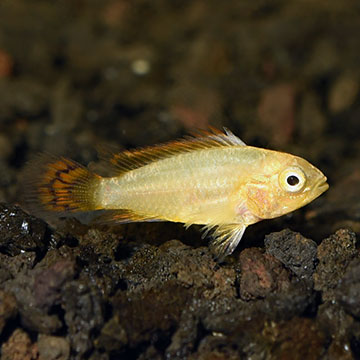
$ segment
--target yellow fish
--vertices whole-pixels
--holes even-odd
[[[211,132],[202,132],[184,139],[161,145],[109,155],[109,160],[115,170],[114,177],[102,177],[74,161],[61,157],[42,155],[30,162],[25,173],[27,184],[25,188],[28,207],[35,214],[45,216],[52,212],[62,215],[99,210],[105,210],[105,215],[98,217],[97,223],[122,223],[144,221],[168,221],[184,223],[187,227],[193,224],[204,225],[206,232],[213,230],[212,246],[217,256],[222,258],[232,253],[240,241],[247,226],[263,220],[278,217],[299,208],[312,201],[328,189],[327,179],[322,172],[302,158],[285,153],[245,145],[242,141],[227,129],[223,132],[212,129]]]

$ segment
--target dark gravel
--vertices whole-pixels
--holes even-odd
[[[358,245],[360,230],[360,96],[359,52],[360,8],[356,0],[291,2],[285,1],[188,1],[142,0],[66,1],[58,2],[17,0],[0,2],[0,325],[1,359],[10,360],[224,359],[360,359],[360,259]],[[210,125],[229,128],[248,144],[290,152],[308,159],[325,173],[330,183],[329,191],[311,204],[293,214],[249,227],[238,249],[222,263],[217,263],[196,226],[186,230],[180,224],[160,223],[129,224],[115,227],[86,225],[77,219],[49,219],[45,222],[22,210],[22,171],[27,161],[40,151],[69,157],[102,170],[96,156],[96,148],[103,144],[118,148],[143,146],[177,138],[195,127],[206,128]]]

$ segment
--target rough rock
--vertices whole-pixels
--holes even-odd
[[[350,261],[358,254],[358,250],[356,248],[356,237],[354,233],[345,229],[341,229],[326,239],[323,240],[317,249],[317,256],[319,263],[314,274],[314,286],[315,290],[322,291],[323,300],[334,299],[334,290],[340,280],[343,276]]]
[[[18,274],[15,279],[7,281],[5,285],[5,289],[14,295],[17,301],[20,315],[20,319],[24,327],[32,331],[38,331],[42,333],[49,334],[53,333],[61,328],[62,324],[58,314],[54,313],[50,313],[51,308],[60,303],[61,292],[65,283],[71,279],[74,275],[73,264],[67,260],[63,260],[56,263],[51,267],[47,269],[40,268],[31,270]]]
[[[359,318],[360,316],[360,259],[353,259],[348,266],[335,291],[335,297],[344,308],[348,312],[354,317]]]
[[[260,298],[264,298],[271,293],[278,291],[280,292],[289,287],[290,281],[289,274],[279,261],[269,254],[264,254],[259,248],[252,248],[250,249],[246,249],[241,252],[239,259],[241,266],[240,297],[245,300]]]
[[[0,251],[9,255],[14,256],[24,252],[34,251],[43,252],[45,249],[47,242],[47,227],[45,223],[39,219],[29,215],[24,212],[17,206],[9,206],[4,204],[0,204]]]
[[[305,238],[301,234],[293,232],[287,229],[276,233],[272,233],[266,236],[264,241],[266,249],[266,252],[270,254],[280,261],[297,276],[301,279],[312,280],[312,275],[315,269],[317,249],[317,245],[313,240]]]
[[[68,331],[68,340],[70,343],[73,350],[80,358],[87,352],[93,348],[93,344],[94,334],[100,330],[104,323],[103,306],[103,302],[98,291],[84,282],[77,280],[73,280],[64,286],[62,294],[61,305],[65,313],[64,318]]]

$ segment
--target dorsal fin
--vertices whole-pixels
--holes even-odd
[[[239,146],[245,146],[245,143],[238,138],[229,130],[224,127],[225,133],[211,127],[209,131],[200,130],[182,139],[177,140],[162,144],[134,150],[128,150],[118,153],[114,153],[110,151],[102,151],[99,153],[99,157],[104,160],[109,161],[116,170],[117,174],[129,171],[159,160],[175,155],[190,152],[196,150],[207,149],[216,147]]]

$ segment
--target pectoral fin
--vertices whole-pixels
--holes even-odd
[[[241,239],[247,226],[240,224],[230,224],[228,225],[221,225],[215,229],[212,235],[213,238],[210,243],[210,247],[216,256],[219,261],[223,259],[234,251]]]

